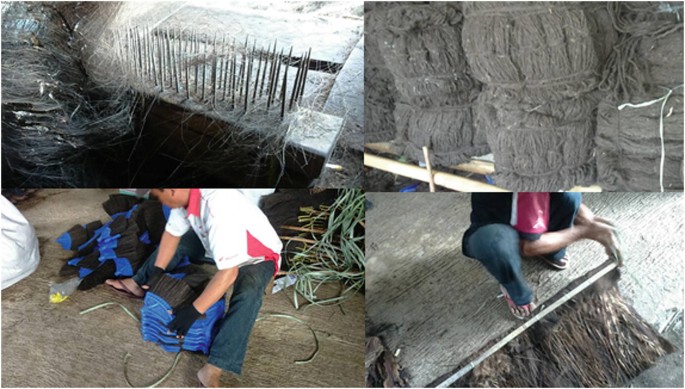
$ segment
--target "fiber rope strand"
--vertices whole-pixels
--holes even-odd
[[[133,385],[130,381],[127,368],[128,366],[128,360],[131,355],[128,351],[124,357],[124,376],[127,383],[130,387],[140,387],[153,388],[157,386],[167,379],[172,373],[179,361],[182,354],[180,350],[176,355],[176,356],[170,368],[158,379],[152,383],[144,386],[138,385]]]
[[[306,364],[311,362],[318,355],[319,351],[319,345],[318,338],[315,332],[309,324],[302,320],[292,315],[271,313],[258,317],[255,323],[270,317],[281,318],[292,320],[305,325],[311,332],[314,339],[315,345],[315,350],[308,358],[294,361],[295,364]]]
[[[659,178],[660,186],[660,191],[664,193],[663,175],[665,160],[665,149],[664,134],[663,123],[665,106],[674,89],[684,87],[681,85],[669,90],[665,95],[657,99],[637,104],[626,103],[617,107],[619,111],[620,111],[627,107],[634,108],[641,108],[653,105],[654,104],[660,102],[662,103],[661,107],[659,125],[659,130],[661,149]]]

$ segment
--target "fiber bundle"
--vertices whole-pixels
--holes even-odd
[[[663,101],[656,101],[651,105],[643,107],[633,107],[627,106],[620,110],[616,101],[605,100],[600,104],[597,116],[597,162],[599,182],[606,190],[631,191],[654,191],[660,189],[662,179],[664,191],[683,191],[683,96],[681,88],[679,93],[673,94],[667,98],[662,110]],[[663,139],[660,133],[660,128],[663,124]],[[661,165],[663,152],[663,172]],[[645,101],[651,97],[645,96]]]
[[[365,29],[364,82],[364,102],[365,142],[369,143],[389,141],[395,138],[395,125],[393,115],[397,93],[393,76],[389,71],[379,50],[380,35],[375,29],[378,25],[378,18],[389,5],[387,3],[367,2],[365,6]]]
[[[133,276],[144,260],[149,256],[161,239],[161,234],[168,215],[168,208],[166,216],[161,203],[151,200],[135,205],[139,201],[132,197],[130,201],[119,197],[121,195],[114,195],[102,205],[111,215],[111,219],[103,224],[99,220],[84,226],[76,225],[56,239],[64,249],[76,251],[76,255],[68,261],[60,271],[61,275],[77,274],[82,280],[78,289],[87,290],[102,283],[107,279]],[[152,221],[151,215],[161,220]]]
[[[95,85],[90,79],[81,57],[86,35],[76,33],[73,26],[67,23],[59,7],[69,7],[59,3],[3,3],[2,32],[2,165],[3,185],[22,187],[107,187],[104,170],[124,173],[125,169],[113,169],[123,158],[117,158],[122,138],[131,133],[135,95],[119,85]]]
[[[620,41],[605,67],[602,87],[611,93],[600,104],[597,116],[596,151],[599,183],[607,190],[633,191],[683,190],[683,4],[675,2],[649,2],[645,3],[622,3],[612,4],[611,11],[616,27],[620,32]]]
[[[472,106],[480,90],[480,83],[471,77],[461,43],[462,13],[454,4],[444,3],[417,4],[413,3],[403,3],[387,9],[374,21],[374,25],[383,27],[383,31],[378,31],[379,47],[386,65],[393,76],[399,96],[394,115],[397,130],[396,141],[405,147],[404,153],[414,159],[423,160],[422,146],[430,148],[434,164],[447,165],[463,162],[471,156],[488,152],[484,136],[479,135],[472,121]]]
[[[141,311],[141,329],[143,340],[150,341],[160,345],[167,352],[177,352],[181,350],[196,351],[208,354],[214,337],[218,331],[225,312],[226,307],[224,297],[214,304],[199,318],[194,322],[183,339],[177,339],[175,334],[168,334],[168,325],[174,318],[172,311],[179,306],[192,303],[198,295],[189,284],[185,282],[182,276],[163,275],[151,290],[146,293]]]
[[[454,384],[459,387],[622,387],[631,379],[654,364],[658,358],[673,351],[673,346],[660,336],[628,303],[622,296],[616,284],[619,274],[615,271],[608,274],[584,291],[535,324],[487,359]]]
[[[603,29],[597,24],[608,14],[588,17],[582,4],[573,2],[467,2],[464,7],[465,20],[462,43],[472,72],[477,79],[486,84],[476,107],[477,127],[485,131],[496,162],[495,183],[508,189],[523,191],[555,191],[581,184],[590,184],[595,180],[594,148],[593,139],[595,130],[594,113],[599,99],[597,95],[599,60],[594,46],[602,46],[602,50],[606,50],[610,40],[597,42],[592,36],[601,34]]]

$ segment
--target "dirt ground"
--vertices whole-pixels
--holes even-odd
[[[54,239],[74,224],[108,219],[100,205],[113,190],[84,189],[80,190],[40,190],[30,199],[20,203],[18,207],[35,228],[41,246],[41,262],[35,273],[2,291],[2,387],[127,387],[124,375],[124,356],[129,353],[128,376],[135,386],[145,386],[158,378],[171,366],[175,354],[164,352],[159,346],[142,340],[138,324],[116,306],[101,309],[82,316],[80,311],[105,302],[119,302],[137,314],[143,301],[129,299],[114,293],[103,285],[87,291],[78,292],[61,304],[51,304],[48,300],[50,285],[62,281],[57,273],[70,254],[58,246]],[[223,374],[221,386],[238,387],[363,387],[364,313],[364,296],[359,294],[339,307],[312,307],[296,310],[292,303],[292,288],[282,292],[266,295],[260,314],[265,319],[256,323],[250,339],[242,376]],[[206,356],[184,352],[172,375],[161,385],[167,387],[197,387],[196,371],[206,362]],[[315,331],[319,344],[319,352],[310,364],[295,364],[294,360],[307,358],[315,349],[314,339],[308,327],[294,321],[267,316],[271,313],[287,314],[301,319]],[[321,293],[335,293],[338,287],[332,287]]]
[[[439,377],[451,374],[487,343],[510,332],[522,323],[511,316],[504,302],[497,297],[498,289],[497,283],[478,262],[461,254],[461,238],[469,223],[470,205],[469,194],[451,193],[368,193],[367,222],[367,282],[366,319],[367,335],[381,336],[389,349],[395,352],[411,387],[432,385]],[[682,344],[682,327],[678,324],[683,311],[682,239],[683,223],[683,195],[655,193],[592,193],[583,195],[583,201],[597,214],[614,220],[621,228],[625,261],[619,286],[623,295],[643,318],[669,339]],[[561,272],[552,271],[539,261],[523,260],[523,271],[540,305],[578,277],[600,265],[606,257],[597,243],[582,241],[570,246],[571,268]],[[661,359],[655,369],[661,368],[639,385],[661,387],[676,383],[682,386],[682,348],[677,352]]]

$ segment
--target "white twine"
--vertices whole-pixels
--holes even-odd
[[[660,169],[659,175],[660,189],[661,192],[664,192],[663,175],[665,160],[665,147],[663,129],[664,109],[669,97],[673,92],[673,90],[678,88],[683,87],[683,84],[672,89],[669,89],[667,93],[663,96],[657,99],[637,104],[626,103],[621,105],[616,108],[620,111],[627,107],[634,108],[641,108],[649,106],[662,101],[659,127],[659,133],[661,146]]]

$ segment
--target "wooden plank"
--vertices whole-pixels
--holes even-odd
[[[430,173],[425,169],[420,167],[365,153],[364,156],[364,165],[370,167],[400,175],[425,182],[430,182]],[[438,171],[433,171],[433,179],[435,184],[450,189],[463,192],[505,192],[506,190],[488,184],[451,174]]]
[[[456,372],[459,367],[477,356],[487,343],[509,334],[522,323],[511,316],[504,301],[496,297],[499,293],[498,284],[477,261],[466,257],[461,253],[461,238],[469,224],[470,206],[469,195],[458,193],[368,193],[367,197],[373,206],[367,211],[367,278],[366,291],[367,333],[382,335],[390,350],[401,349],[399,361],[409,376],[410,387],[425,387],[440,377]],[[672,318],[674,312],[682,312],[683,297],[682,263],[683,239],[683,195],[679,193],[584,193],[584,202],[598,214],[612,219],[621,226],[625,262],[619,287],[640,314],[657,328]],[[600,265],[607,258],[601,246],[591,240],[570,245],[571,267],[564,271],[552,271],[540,261],[525,259],[522,264],[523,271],[539,302],[543,303],[574,280]]]

